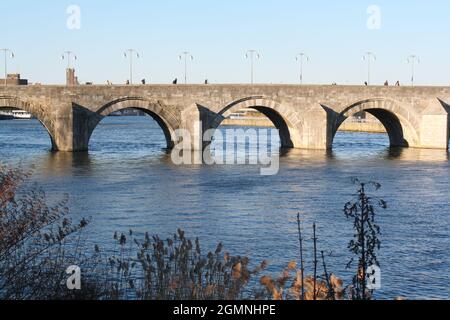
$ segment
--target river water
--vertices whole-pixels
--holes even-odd
[[[191,238],[199,237],[204,247],[212,250],[221,241],[230,253],[249,256],[254,263],[269,260],[269,272],[279,271],[298,256],[298,244],[296,214],[301,211],[307,242],[308,267],[311,271],[312,223],[317,222],[319,248],[327,253],[328,268],[349,282],[351,276],[345,265],[352,258],[346,247],[353,234],[351,221],[346,219],[343,212],[344,203],[353,199],[356,188],[352,183],[352,178],[382,183],[382,189],[373,194],[388,201],[388,210],[379,210],[378,221],[382,230],[382,249],[379,257],[382,271],[382,289],[376,292],[376,298],[387,299],[402,296],[412,299],[450,298],[450,173],[449,152],[436,150],[389,149],[387,135],[369,134],[339,133],[335,140],[333,152],[294,150],[282,154],[279,174],[272,176],[261,176],[259,166],[233,165],[194,165],[175,166],[164,148],[164,135],[156,123],[149,117],[112,117],[104,120],[95,131],[91,141],[91,152],[75,154],[50,152],[51,143],[47,133],[37,121],[0,121],[0,163],[33,169],[33,178],[55,201],[69,194],[72,218],[88,217],[92,219],[88,232],[89,241],[99,244],[104,248],[112,247],[114,231],[125,232],[131,229],[138,233],[148,232],[166,238],[182,227]]]

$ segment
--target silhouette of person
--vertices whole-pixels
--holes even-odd
[[[128,79],[126,82],[126,85],[130,85],[130,81]]]
[[[400,81],[397,81],[395,85],[396,86],[398,86],[399,88],[400,84]]]
[[[144,79],[141,80],[143,86],[144,85],[146,84],[146,80]]]
[[[389,86],[389,83],[386,79],[386,83],[385,81],[384,86]]]
[[[205,80],[205,85],[208,85],[209,83],[208,79]]]
[[[177,85],[178,81],[177,77],[173,82],[174,85]]]

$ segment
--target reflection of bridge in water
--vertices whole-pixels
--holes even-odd
[[[92,132],[103,118],[118,111],[133,108],[152,116],[164,131],[168,147],[172,147],[182,139],[177,133],[180,129],[191,134],[192,140],[188,149],[198,150],[205,146],[201,133],[209,129],[217,129],[229,115],[244,108],[251,108],[265,115],[279,131],[282,147],[319,150],[330,150],[337,131],[347,119],[363,111],[370,113],[382,123],[389,136],[391,146],[437,149],[447,149],[449,138],[449,115],[450,87],[371,87],[347,86],[246,85],[192,85],[184,86],[151,85],[147,86],[40,86],[0,87],[0,108],[18,108],[29,112],[38,118],[50,134],[53,149],[63,151],[87,151]]]
[[[82,168],[84,176],[89,176],[94,168],[99,165],[96,160],[96,155],[85,152],[78,153],[56,152],[40,154],[32,159],[29,159],[38,170],[39,174],[55,176],[65,176],[68,172],[72,172],[74,168]],[[427,163],[448,162],[450,156],[448,150],[438,150],[407,148],[387,148],[376,155],[363,157],[368,161],[389,160],[408,162],[420,162]],[[285,149],[281,151],[281,163],[288,167],[290,163],[296,167],[303,163],[307,163],[310,166],[316,164],[320,166],[325,164],[330,161],[341,160],[346,161],[345,157],[334,151],[327,150]],[[170,167],[178,167],[173,164],[170,153],[158,155],[157,159],[148,159],[153,163],[158,162],[166,165]],[[191,160],[195,157],[195,151],[192,151]],[[145,161],[145,157],[141,159]]]

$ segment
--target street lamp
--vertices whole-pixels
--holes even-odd
[[[0,51],[3,51],[4,53],[4,70],[5,74],[4,85],[7,86],[7,63],[8,53],[10,57],[10,58],[14,58],[15,56],[12,50],[5,48],[4,49],[0,49]]]
[[[371,62],[375,62],[376,61],[376,57],[374,53],[370,52],[366,52],[364,56],[362,58],[363,61],[367,61],[368,65],[368,78],[367,85],[370,85],[371,75]]]
[[[73,57],[75,61],[76,59],[77,61],[77,57],[75,53],[71,51],[66,51],[62,54],[61,58],[62,60],[66,60],[65,59],[67,55],[67,69],[70,69],[71,67],[71,57]]]
[[[415,63],[420,64],[420,59],[418,56],[414,55],[410,55],[407,59],[407,63],[411,64],[411,82],[412,86],[414,86],[415,76]]]
[[[130,66],[130,78],[129,82],[132,86],[133,82],[133,57],[136,56],[136,58],[140,58],[140,56],[138,52],[134,49],[127,49],[124,53],[124,57],[127,58],[129,58]]]
[[[309,62],[310,60],[310,58],[304,53],[300,53],[295,57],[295,61],[299,63],[300,65],[300,84],[303,84],[303,66],[304,62]]]
[[[259,60],[261,57],[261,55],[255,50],[248,50],[245,55],[245,58],[251,60],[251,83],[253,86],[254,82],[254,62],[255,58]]]
[[[185,51],[186,52],[182,52],[179,56],[179,60],[182,61],[184,58],[184,76],[185,84],[187,84],[187,75],[188,71],[187,70],[187,66],[188,60],[193,61],[194,59],[193,55],[189,52]]]

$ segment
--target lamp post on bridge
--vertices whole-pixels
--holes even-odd
[[[124,53],[124,57],[127,58],[129,58],[130,68],[130,77],[129,82],[131,86],[133,83],[133,57],[136,56],[136,58],[140,58],[140,56],[138,52],[134,49],[127,49]]]
[[[254,62],[255,58],[259,60],[261,57],[261,56],[259,52],[255,50],[248,50],[245,55],[245,58],[251,60],[251,83],[253,86],[254,82]]]
[[[304,62],[309,62],[310,60],[310,58],[304,53],[300,53],[295,57],[295,61],[299,63],[300,65],[300,83],[302,86],[303,82],[303,68]]]
[[[368,76],[367,85],[370,85],[371,75],[371,63],[376,61],[376,57],[374,53],[370,52],[366,52],[364,56],[362,58],[363,61],[367,61],[368,65]]]
[[[411,83],[412,87],[414,87],[415,77],[415,63],[420,64],[420,59],[418,56],[414,55],[410,55],[407,59],[407,63],[411,64]]]
[[[7,86],[7,72],[8,74],[7,67],[7,62],[8,54],[11,59],[15,57],[14,52],[12,50],[5,48],[4,49],[0,49],[0,51],[3,51],[4,53],[4,74],[5,72],[4,86]]]
[[[179,59],[181,62],[184,58],[184,79],[185,85],[187,84],[188,70],[187,68],[188,60],[193,61],[194,59],[193,55],[190,52],[186,51],[184,52],[183,52],[179,55]]]
[[[71,58],[73,57],[74,60],[77,60],[77,57],[75,53],[71,51],[66,51],[62,54],[61,59],[64,60],[65,60],[67,55],[67,69],[70,69],[71,67]]]

